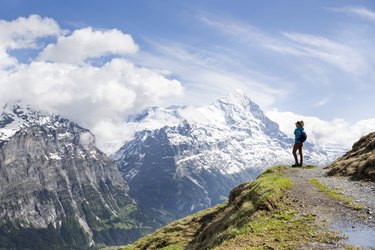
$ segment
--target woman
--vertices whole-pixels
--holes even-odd
[[[303,129],[304,131],[303,125],[304,127],[304,123],[302,120],[300,121],[295,122],[296,128],[294,132],[295,138],[295,142],[293,148],[293,155],[295,160],[295,164],[291,166],[295,167],[298,166],[302,166],[303,162],[303,156],[302,151],[303,143],[301,140],[301,136]],[[297,155],[296,153],[298,149],[300,157],[300,162],[298,162]]]

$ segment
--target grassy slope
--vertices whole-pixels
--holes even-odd
[[[336,240],[337,235],[327,232],[320,232],[314,222],[314,217],[309,214],[300,215],[291,208],[285,193],[293,184],[291,180],[282,175],[288,167],[284,166],[276,166],[267,170],[255,180],[241,185],[232,190],[228,202],[213,208],[205,210],[170,224],[143,238],[132,244],[121,248],[122,250],[141,249],[163,249],[167,250],[176,249],[233,249],[244,248],[249,249],[256,248],[273,249],[291,249],[303,246],[310,242],[326,243]]]

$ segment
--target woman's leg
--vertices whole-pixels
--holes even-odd
[[[298,165],[298,161],[296,152],[297,152],[298,147],[299,149],[298,144],[295,143],[293,147],[293,151],[292,151],[295,161],[295,165]]]
[[[302,167],[303,163],[303,155],[302,150],[303,144],[301,143],[298,149],[300,157],[300,164]]]

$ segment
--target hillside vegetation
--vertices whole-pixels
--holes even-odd
[[[293,249],[305,246],[312,243],[321,245],[338,241],[340,237],[335,233],[322,230],[315,223],[315,214],[301,214],[292,208],[287,193],[293,184],[292,180],[284,176],[285,171],[290,168],[281,165],[270,168],[253,181],[239,186],[232,190],[227,203],[208,209],[174,222],[139,240],[131,245],[121,247],[122,250],[141,249],[163,249],[167,250],[178,249],[238,249],[243,248],[250,249],[254,248],[275,249]]]
[[[363,179],[373,181],[375,181],[375,131],[363,137],[353,145],[352,149],[344,155],[340,157],[327,167],[329,175],[344,176],[350,176],[354,179]]]

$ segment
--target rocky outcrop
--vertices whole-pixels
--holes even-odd
[[[327,167],[328,171],[328,175],[337,175],[350,176],[356,179],[365,179],[375,181],[375,132],[363,137],[357,142],[353,146],[351,150],[328,166]]]
[[[147,216],[140,210],[138,206],[128,195],[128,186],[119,173],[115,165],[100,151],[95,146],[95,138],[91,132],[66,119],[56,116],[43,115],[30,109],[16,105],[7,108],[0,117],[0,181],[0,248],[11,249],[15,248],[26,249],[85,249],[100,243],[110,245],[124,244],[133,241],[142,235],[150,231],[155,225],[147,221]]]

